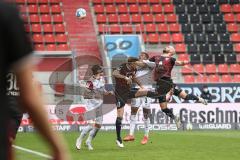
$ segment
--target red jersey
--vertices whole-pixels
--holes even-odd
[[[153,72],[154,80],[156,81],[160,79],[165,77],[166,78],[171,78],[171,73],[173,68],[175,64],[176,59],[172,57],[159,56],[155,56],[151,58],[150,57],[149,61],[154,62],[155,62],[156,65]]]
[[[125,62],[124,64],[123,64],[119,67],[117,69],[120,73],[120,74],[132,79],[134,76],[135,78],[135,75],[137,70],[132,68],[129,68]],[[131,84],[129,85],[126,80],[121,78],[116,78],[115,76],[115,84],[116,82],[115,87],[117,89],[129,89],[131,88]]]

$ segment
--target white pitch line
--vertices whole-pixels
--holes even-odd
[[[25,152],[26,152],[37,155],[41,157],[48,158],[48,159],[52,159],[54,158],[46,154],[36,151],[29,149],[14,145],[12,145],[13,148],[24,151]]]

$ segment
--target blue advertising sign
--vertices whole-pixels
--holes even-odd
[[[114,57],[116,55],[122,55],[122,54],[127,56],[128,57],[138,57],[139,54],[141,50],[139,39],[138,35],[105,35],[104,38],[104,47],[107,54],[111,61],[113,56]]]

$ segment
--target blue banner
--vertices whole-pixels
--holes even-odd
[[[138,57],[139,54],[141,50],[139,39],[140,38],[136,35],[105,35],[104,38],[104,47],[107,54],[111,61],[113,57],[117,55],[125,55],[128,57]]]

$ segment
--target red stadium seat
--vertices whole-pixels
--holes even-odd
[[[159,42],[159,35],[157,34],[149,34],[148,37],[148,42],[152,44],[155,44]]]
[[[44,24],[43,27],[43,32],[46,33],[53,33],[53,25],[51,24]]]
[[[40,17],[36,14],[31,14],[33,15],[29,15],[30,23],[39,23],[40,21]]]
[[[116,12],[116,6],[114,5],[109,5],[105,6],[105,12],[108,14],[115,14]]]
[[[208,83],[208,77],[205,75],[197,75],[196,78],[196,82],[199,83]]]
[[[44,45],[42,44],[38,44],[34,45],[34,50],[39,51],[44,51],[45,49]]]
[[[108,22],[112,24],[118,23],[118,15],[116,14],[111,14],[109,15],[108,16]]]
[[[56,51],[56,45],[54,44],[49,44],[46,46],[46,50],[49,51]]]
[[[216,74],[217,68],[215,64],[206,64],[205,67],[205,73],[210,74]]]
[[[240,23],[240,13],[236,15],[236,22],[239,23]]]
[[[55,43],[55,39],[53,35],[51,34],[47,34],[44,36],[45,42],[46,43]]]
[[[53,15],[53,22],[56,23],[63,23],[63,18],[61,14],[55,14],[57,15]]]
[[[27,13],[27,7],[24,5],[18,5],[18,7],[21,13]]]
[[[169,31],[172,32],[180,32],[180,25],[175,23],[171,24],[169,26]]]
[[[37,14],[38,12],[38,6],[34,4],[32,5],[28,5],[28,13],[31,14]]]
[[[22,20],[23,18],[24,23],[28,23],[29,16],[25,14],[21,14]]]
[[[153,15],[151,14],[144,14],[143,17],[143,22],[146,23],[153,23],[154,19]]]
[[[187,54],[179,54],[177,60],[182,61],[189,61],[189,55]]]
[[[41,22],[44,23],[51,23],[51,16],[49,14],[45,14],[41,16]]]
[[[145,29],[145,25],[144,24],[140,24],[135,26],[136,28],[135,29],[137,33],[143,33],[145,31],[144,27]]]
[[[33,37],[33,42],[36,43],[43,43],[43,38],[41,34],[34,34]]]
[[[228,66],[227,64],[219,64],[218,67],[218,73],[221,74],[228,74],[229,73]]]
[[[195,83],[195,79],[193,75],[185,75],[184,78],[184,82],[187,83]]]
[[[157,25],[158,31],[160,33],[167,33],[168,31],[168,25],[164,23],[161,23]]]
[[[231,83],[232,81],[232,79],[230,75],[228,74],[224,74],[226,75],[222,75],[221,80],[221,82],[226,83]]]
[[[67,36],[64,34],[57,34],[56,37],[56,42],[61,43],[67,43]]]
[[[224,15],[224,19],[226,23],[234,23],[235,19],[234,14],[230,13],[228,13]]]
[[[114,2],[114,0],[104,0],[104,4],[113,4]]]
[[[192,74],[193,73],[191,68],[193,67],[190,65],[184,65],[182,68],[181,73],[184,74]]]
[[[136,4],[138,1],[139,0],[126,0],[128,4]]]
[[[132,25],[126,24],[125,23],[122,27],[122,31],[124,34],[133,33],[133,29]]]
[[[126,0],[115,0],[115,3],[118,4],[122,4],[126,2]]]
[[[238,53],[240,53],[240,43],[238,43],[234,45],[234,51]]]
[[[159,4],[159,0],[149,0],[149,3],[154,4]]]
[[[148,0],[138,0],[138,3],[141,4],[147,4],[148,2]]]
[[[149,33],[155,33],[156,31],[156,25],[154,24],[147,24],[146,27],[146,32]]]
[[[67,44],[59,44],[58,46],[57,44],[57,49],[55,50],[60,51],[65,51],[69,50],[69,48]]]
[[[49,6],[44,4],[45,5],[40,5],[39,10],[41,14],[46,14],[50,13],[50,9]]]
[[[56,24],[55,27],[55,32],[58,33],[65,33],[65,26],[62,24]]]
[[[155,23],[165,23],[165,18],[164,14],[156,14],[155,17]]]
[[[174,14],[168,14],[167,17],[167,23],[176,23],[177,21],[177,16]]]
[[[120,30],[120,26],[116,24],[115,25],[111,25],[110,28],[110,33],[115,34],[119,34],[121,29]]]
[[[233,75],[233,77],[232,82],[237,83],[239,83],[240,81],[240,74],[237,74]]]
[[[235,74],[240,74],[240,64],[231,64],[230,67],[230,73]]]
[[[128,12],[128,7],[126,5],[122,4],[120,5],[118,5],[118,13],[123,14],[129,13]]]
[[[95,14],[103,14],[104,12],[104,6],[102,5],[95,5],[94,8]]]
[[[142,18],[141,15],[137,14],[133,14],[132,17],[132,23],[141,23],[142,22]]]
[[[161,14],[162,12],[162,5],[158,4],[154,4],[152,7],[152,13],[155,14]]]
[[[102,14],[98,14],[97,16],[96,14],[96,20],[98,24],[102,23],[106,23],[107,22],[107,18],[106,15]]]
[[[175,43],[183,43],[184,41],[184,36],[180,33],[176,33],[172,34],[172,42]]]
[[[234,13],[240,13],[240,4],[234,4],[232,10]]]
[[[130,15],[128,14],[121,14],[119,15],[120,23],[130,23]]]
[[[171,35],[166,33],[162,34],[160,34],[160,42],[163,43],[170,43],[171,41]]]
[[[202,74],[203,72],[204,74],[204,66],[201,64],[197,64],[193,65],[193,67],[194,71]]]
[[[146,34],[142,34],[142,38],[145,44],[146,43],[148,42],[148,38]]]
[[[38,3],[41,4],[47,4],[48,2],[48,0],[38,0]]]
[[[169,0],[161,0],[161,3],[164,4],[169,4],[173,1]]]
[[[26,32],[29,33],[30,33],[30,25],[26,24],[24,26]]]
[[[151,10],[149,5],[143,4],[145,5],[141,5],[140,8],[142,14],[150,14]]]
[[[232,9],[230,4],[222,4],[220,7],[221,12],[224,13],[231,13],[231,9]]]
[[[55,4],[57,5],[52,5],[51,8],[51,13],[56,14],[60,14],[61,13],[61,9],[60,5],[59,5]]]
[[[102,2],[102,0],[92,0],[92,2],[94,5],[97,4],[101,4]]]
[[[176,44],[175,47],[176,52],[179,53],[186,53],[186,46],[183,42],[182,44],[180,43],[181,44]]]
[[[102,24],[104,25],[101,24],[99,25],[98,26],[98,30],[99,34],[106,33],[108,30],[109,29],[105,26],[107,25]]]
[[[233,33],[232,35],[231,33],[230,40],[235,43],[240,43],[240,33]]]
[[[208,77],[209,81],[207,82],[212,83],[219,83],[220,81],[220,77],[217,75],[209,75],[209,79]]]
[[[238,25],[234,23],[231,23],[227,25],[227,28],[230,33],[234,33],[238,32]]]
[[[60,0],[48,0],[50,4],[59,4],[60,2]]]
[[[139,13],[139,6],[135,4],[131,4],[133,5],[129,5],[129,11],[132,15],[133,14]]]
[[[15,0],[17,4],[25,4],[25,1],[27,0]]]
[[[164,5],[164,13],[167,14],[174,13],[174,5],[170,4],[166,4],[168,5]]]
[[[41,25],[39,24],[33,24],[31,27],[31,31],[34,33],[41,33],[42,32]]]
[[[38,0],[27,0],[27,3],[30,4],[37,4]]]

